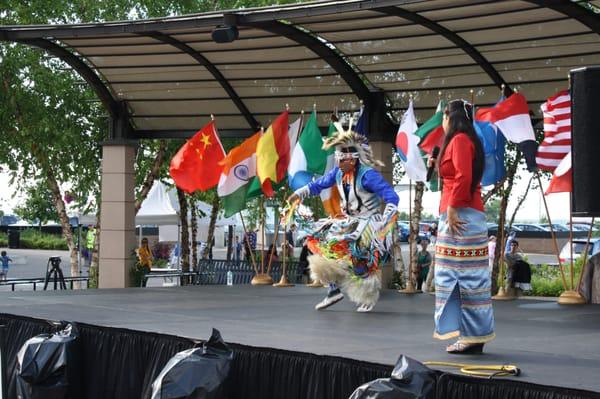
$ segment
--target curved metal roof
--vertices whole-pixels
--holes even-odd
[[[326,1],[137,21],[51,26],[0,26],[0,40],[20,42],[40,47],[70,64],[90,83],[111,115],[119,115],[119,102],[126,102],[130,122],[138,137],[166,137],[178,131],[194,131],[213,113],[221,130],[252,132],[260,123],[268,124],[288,103],[291,110],[311,109],[314,102],[323,117],[336,108],[341,111],[356,111],[362,99],[368,104],[373,92],[384,91],[391,111],[404,110],[411,94],[421,120],[426,119],[437,105],[440,90],[448,98],[468,98],[470,89],[474,90],[476,104],[487,105],[497,102],[501,83],[523,92],[535,113],[546,98],[567,85],[567,73],[572,68],[600,63],[600,17],[586,6],[600,6],[600,1],[532,0],[351,0],[347,1]],[[210,32],[233,15],[239,29],[239,40],[226,44],[214,43]]]

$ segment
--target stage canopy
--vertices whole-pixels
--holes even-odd
[[[465,0],[353,0],[349,1],[329,1],[134,21],[52,26],[0,26],[0,40],[19,42],[42,48],[71,65],[95,90],[112,117],[120,115],[129,125],[126,138],[184,137],[196,130],[214,113],[222,135],[247,136],[262,124],[267,125],[288,103],[292,112],[311,109],[316,102],[322,125],[331,110],[356,112],[362,99],[370,107],[378,97],[386,112],[404,110],[412,94],[420,120],[425,120],[435,108],[441,91],[445,98],[470,98],[470,89],[474,90],[476,105],[493,105],[500,96],[499,85],[504,84],[525,94],[534,112],[539,112],[539,104],[557,91],[566,88],[568,71],[573,68],[600,63],[600,17],[592,10],[600,5],[600,1],[533,0],[527,1]],[[228,44],[215,43],[211,37],[213,28],[227,24],[237,26],[240,38]]]

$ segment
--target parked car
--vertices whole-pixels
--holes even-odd
[[[586,223],[573,223],[573,231],[583,231],[588,232],[590,228],[590,224]],[[592,231],[598,231],[598,228],[594,226],[592,226]]]
[[[554,223],[553,222],[552,227],[555,232],[568,231],[569,231],[569,227],[563,224]],[[540,224],[541,227],[543,227],[549,231],[550,231],[550,224],[546,224]]]
[[[15,223],[19,222],[19,218],[17,216],[13,215],[4,215],[0,220],[0,225],[4,225],[7,226],[13,224],[17,224]]]
[[[400,236],[400,240],[404,242],[408,242],[410,233],[410,225],[408,221],[399,221],[397,223],[399,228]],[[427,223],[420,223],[419,226],[418,240],[424,239],[429,239],[429,232],[430,225]]]
[[[545,232],[550,231],[540,225],[535,224],[517,223],[512,225],[513,229],[514,228],[520,229],[516,231],[540,232]]]
[[[573,259],[575,260],[579,258],[583,253],[585,249],[587,243],[587,239],[573,239],[572,243],[573,249]],[[568,241],[563,247],[560,252],[559,256],[562,263],[570,262],[571,258],[571,254]],[[594,255],[600,251],[600,238],[591,238],[590,243],[591,248],[588,251],[588,258]]]
[[[409,234],[410,233],[409,224],[404,222],[398,222],[397,225],[398,225],[398,229],[400,241],[404,242],[408,242]]]
[[[488,234],[493,233],[497,233],[498,229],[498,225],[494,223],[487,223],[488,233]],[[513,223],[513,225],[510,230],[513,231],[515,231],[518,232],[523,230],[518,227],[516,227]],[[508,230],[508,226],[505,226],[505,233],[507,233],[509,229]]]

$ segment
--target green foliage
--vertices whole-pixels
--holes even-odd
[[[553,297],[558,297],[563,293],[564,289],[561,274],[558,266],[545,264],[537,266],[532,265],[532,276],[531,280],[532,290],[530,295],[534,296]],[[581,272],[583,264],[583,258],[578,258],[574,264],[574,281],[576,285]],[[567,282],[570,285],[570,269],[569,265],[563,265]]]
[[[429,221],[436,220],[439,219],[432,214],[427,212],[422,211],[421,214],[421,220],[424,221]]]
[[[167,268],[169,264],[169,260],[167,259],[156,259],[153,264],[153,267],[156,268]]]
[[[397,289],[395,290],[403,289],[405,288],[404,284],[403,284],[402,273],[398,271],[394,270],[392,276],[392,278],[389,284],[388,288],[391,289]]]
[[[485,203],[485,205],[486,221],[496,223],[498,223],[500,212],[500,203],[501,203],[500,199],[491,199]]]
[[[401,221],[408,221],[410,220],[409,213],[405,212],[406,211],[402,211],[398,213],[398,220]]]
[[[558,267],[549,265],[542,265],[538,266],[532,266],[532,270],[531,283],[532,287],[531,294],[532,296],[555,297],[559,296],[564,290]]]
[[[61,235],[51,234],[41,232],[35,229],[22,230],[20,234],[20,242],[21,248],[34,249],[63,250],[67,250],[67,243]]]
[[[131,267],[130,272],[130,287],[140,287],[145,274],[149,273],[150,270],[146,267],[142,266],[139,262],[135,262],[134,266]]]
[[[0,247],[8,247],[8,237],[6,233],[0,232]]]
[[[34,185],[28,186],[25,188],[26,197],[24,202],[14,209],[14,212],[24,220],[43,224],[51,220],[58,221],[58,215],[52,199],[51,193],[43,181],[37,181]]]

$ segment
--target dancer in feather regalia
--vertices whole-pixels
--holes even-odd
[[[326,140],[323,146],[324,150],[335,146],[335,155],[337,166],[320,178],[295,191],[287,200],[291,203],[296,203],[309,196],[317,195],[323,190],[336,185],[340,194],[342,214],[335,218],[321,219],[312,225],[312,234],[307,239],[308,247],[313,254],[309,258],[311,278],[329,285],[328,295],[314,307],[318,310],[322,310],[342,300],[345,294],[358,305],[357,312],[369,312],[378,300],[381,287],[381,275],[380,268],[389,256],[393,244],[392,235],[396,220],[398,197],[392,187],[373,166],[383,164],[374,158],[366,137],[350,130],[345,132],[338,126],[338,134]],[[386,205],[382,215],[381,211],[382,201]]]

